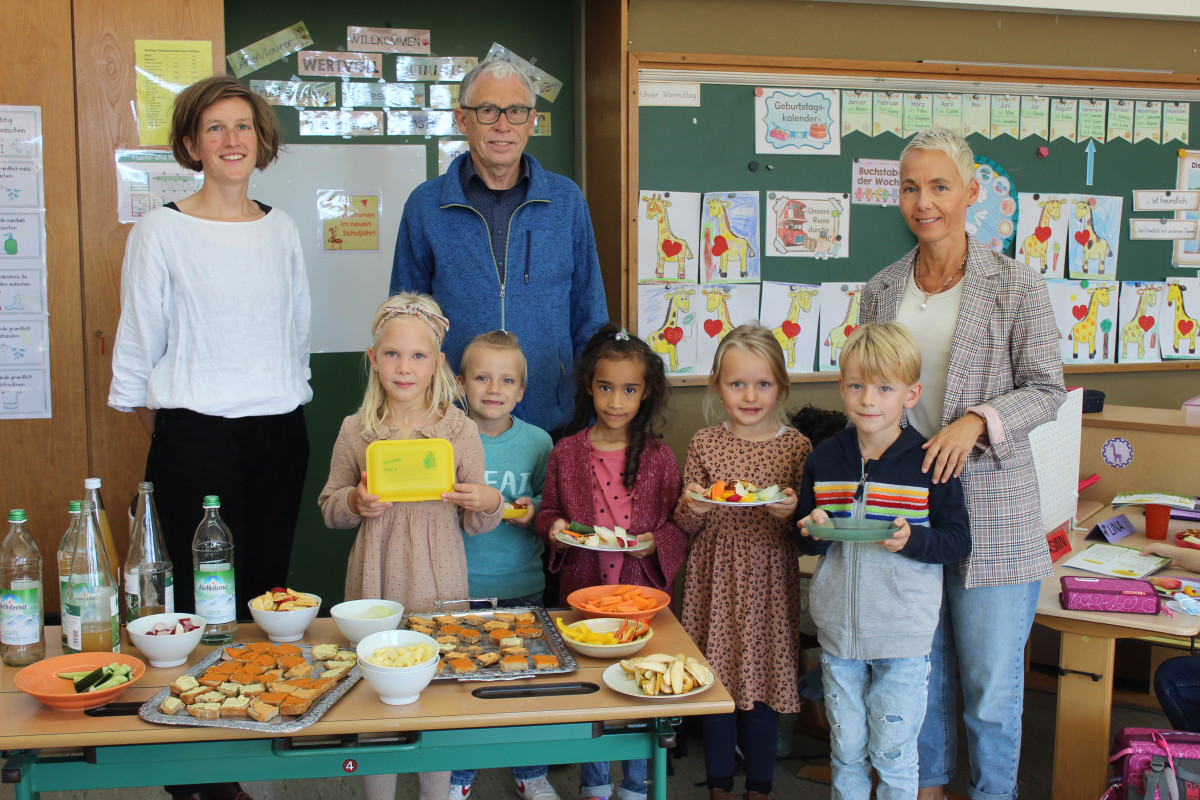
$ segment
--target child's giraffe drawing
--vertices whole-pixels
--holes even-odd
[[[1089,357],[1094,359],[1096,352],[1097,315],[1099,306],[1109,306],[1109,286],[1101,285],[1095,288],[1087,290],[1090,296],[1089,305],[1083,318],[1073,326],[1068,338],[1073,341],[1073,358],[1078,358],[1078,348],[1081,343],[1087,343],[1089,347]]]
[[[1137,307],[1130,320],[1121,328],[1121,359],[1125,358],[1128,345],[1132,343],[1137,345],[1139,359],[1145,358],[1145,334],[1155,325],[1156,319],[1146,313],[1156,305],[1159,287],[1152,285],[1148,285],[1137,289],[1138,299]]]
[[[1076,242],[1084,249],[1082,272],[1086,274],[1091,260],[1096,259],[1099,263],[1099,274],[1103,275],[1105,271],[1105,261],[1110,249],[1109,242],[1098,235],[1094,229],[1093,220],[1093,212],[1096,205],[1096,200],[1093,196],[1076,200],[1076,219],[1083,221],[1082,229],[1075,233]]]
[[[788,294],[791,301],[786,317],[780,325],[772,329],[772,333],[784,352],[789,370],[795,366],[796,358],[796,339],[802,329],[797,320],[801,310],[807,313],[811,310],[813,298],[819,294],[819,290],[803,288],[792,284]]]
[[[654,353],[667,355],[669,360],[669,371],[676,372],[679,368],[677,346],[683,337],[683,329],[678,323],[679,313],[690,311],[690,297],[695,294],[695,289],[682,287],[665,292],[664,296],[667,302],[667,310],[663,324],[644,338]]]
[[[675,236],[671,230],[666,209],[671,206],[671,202],[658,193],[653,193],[648,197],[643,195],[642,200],[647,202],[646,219],[657,219],[657,242],[656,249],[657,261],[655,272],[656,278],[663,278],[665,262],[675,260],[677,267],[677,279],[685,280],[686,260],[694,258],[693,252],[687,242]]]
[[[711,337],[716,339],[718,343],[734,328],[731,322],[728,308],[729,292],[719,286],[711,289],[703,289],[702,293],[707,297],[706,306],[707,311],[711,312],[716,311],[717,319],[709,319],[704,321],[704,330]]]
[[[1188,339],[1190,343],[1190,355],[1194,355],[1196,351],[1197,320],[1187,315],[1183,302],[1183,291],[1185,287],[1177,283],[1168,283],[1167,306],[1174,304],[1173,349],[1176,354],[1180,354],[1180,339]]]
[[[714,238],[711,247],[712,254],[720,257],[719,276],[726,279],[729,259],[740,261],[740,276],[746,278],[748,273],[748,258],[756,255],[748,239],[734,233],[730,227],[727,212],[730,202],[719,198],[714,198],[708,201],[708,216],[717,222],[718,232]]]
[[[856,289],[846,293],[850,300],[845,317],[841,322],[833,327],[827,336],[824,344],[830,347],[830,365],[836,365],[839,353],[849,336],[858,326],[859,313],[862,289]]]
[[[1041,259],[1041,273],[1045,274],[1047,270],[1047,243],[1053,233],[1048,222],[1060,219],[1063,198],[1052,198],[1037,203],[1041,210],[1038,222],[1032,234],[1024,239],[1021,245],[1020,252],[1024,253],[1027,268],[1031,259]]]

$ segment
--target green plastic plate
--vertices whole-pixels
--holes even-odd
[[[892,522],[879,520],[858,520],[835,518],[823,524],[808,526],[808,530],[815,536],[821,539],[848,542],[879,542],[890,538],[896,529]]]

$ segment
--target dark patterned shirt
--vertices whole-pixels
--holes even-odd
[[[492,190],[476,172],[471,157],[466,158],[461,173],[462,188],[469,204],[482,215],[487,227],[499,281],[503,285],[506,278],[507,239],[510,220],[516,209],[525,201],[530,179],[530,171],[528,162],[522,154],[520,175],[514,187],[504,190]]]

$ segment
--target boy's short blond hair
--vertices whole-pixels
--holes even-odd
[[[864,324],[855,329],[846,341],[839,355],[840,370],[844,377],[847,360],[853,359],[864,379],[872,383],[897,382],[910,386],[920,381],[922,360],[918,344],[907,328],[898,322]]]
[[[526,386],[528,373],[527,360],[522,350],[517,336],[509,332],[501,330],[494,330],[477,335],[471,340],[464,349],[460,362],[460,375],[464,375],[469,354],[473,348],[489,348],[497,350],[515,351],[520,357],[521,369],[521,383],[522,387]]]

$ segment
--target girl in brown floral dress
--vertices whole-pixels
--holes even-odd
[[[804,461],[812,448],[807,437],[781,423],[790,388],[781,350],[770,331],[756,323],[735,328],[720,342],[713,360],[710,400],[718,398],[728,417],[725,423],[698,431],[688,446],[684,478],[687,487],[675,510],[676,523],[692,537],[683,602],[683,624],[737,703],[735,713],[704,717],[704,749],[711,800],[732,800],[735,745],[740,741],[746,770],[746,800],[763,800],[771,789],[777,742],[776,714],[799,711],[797,678],[800,655],[794,623],[800,612],[798,553],[789,530]],[[727,507],[696,499],[713,482],[738,480],[764,487],[776,484],[784,490],[784,499],[768,505]]]

